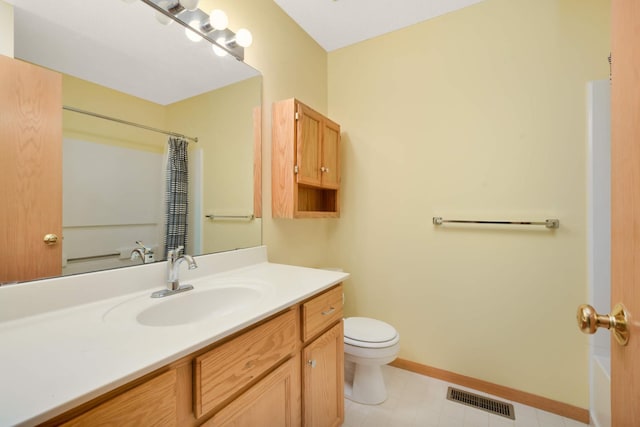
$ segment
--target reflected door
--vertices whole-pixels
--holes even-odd
[[[62,255],[62,101],[62,80],[60,74],[11,58],[0,56],[0,252],[0,283],[29,280],[60,275]]]

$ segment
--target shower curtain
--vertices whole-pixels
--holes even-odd
[[[187,151],[188,143],[185,139],[174,137],[170,137],[168,141],[168,156],[166,172],[166,221],[165,244],[165,251],[164,255],[166,260],[168,251],[172,250],[180,246],[187,247],[187,241],[188,189],[188,164]]]

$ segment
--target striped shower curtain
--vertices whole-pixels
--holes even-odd
[[[187,225],[188,203],[188,163],[187,152],[188,142],[182,138],[170,137],[168,141],[168,158],[166,172],[166,216],[165,249],[164,255],[166,260],[168,251],[176,248],[180,246],[187,247]]]

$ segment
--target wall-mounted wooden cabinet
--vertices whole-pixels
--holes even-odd
[[[339,217],[340,167],[340,125],[334,122],[294,98],[274,103],[272,113],[272,217],[277,218],[306,218]]]

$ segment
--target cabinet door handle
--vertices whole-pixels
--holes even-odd
[[[328,310],[321,312],[321,315],[325,316],[330,314],[334,312],[335,310],[335,308],[334,307],[330,307]]]
[[[317,363],[316,360],[308,360],[307,363],[307,365],[311,367],[311,368],[315,368]]]
[[[323,166],[320,168],[321,172],[329,173],[329,168]]]

